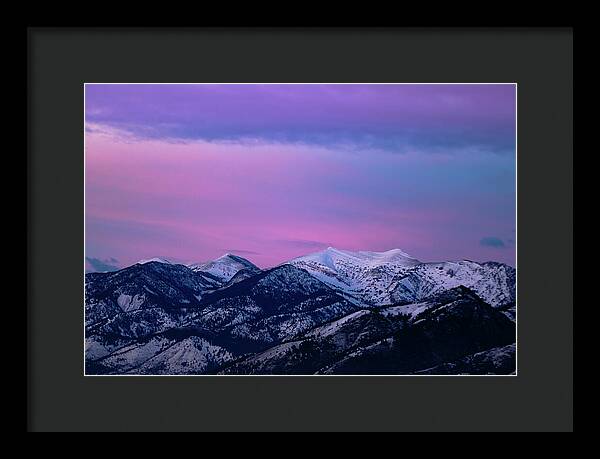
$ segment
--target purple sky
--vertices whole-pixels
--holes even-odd
[[[125,266],[143,258],[165,257],[178,262],[204,261],[232,251],[264,268],[330,246],[346,249],[382,251],[397,247],[424,261],[452,259],[493,260],[515,264],[515,87],[509,85],[87,85],[86,90],[86,253],[88,270]]]

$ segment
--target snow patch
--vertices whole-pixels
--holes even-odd
[[[117,303],[121,309],[125,312],[129,312],[134,311],[140,309],[145,300],[145,295],[141,294],[137,294],[132,297],[132,296],[124,294],[120,294],[117,299]]]

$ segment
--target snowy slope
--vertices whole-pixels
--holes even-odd
[[[157,257],[153,257],[155,258],[145,259],[140,260],[135,264],[144,264],[154,262],[162,263],[167,264],[171,264],[171,262],[165,259]]]
[[[488,262],[482,264],[470,261],[464,260],[457,262],[425,263],[418,265],[403,275],[396,277],[388,287],[389,297],[392,303],[419,301],[438,293],[462,285],[471,289],[492,306],[498,307],[515,302],[515,271],[512,267],[499,263]]]
[[[200,374],[221,366],[234,358],[232,354],[221,346],[212,343],[209,339],[192,335],[182,330],[178,336],[177,332],[168,332],[148,337],[121,347],[113,352],[87,362],[87,371],[93,374]]]
[[[315,277],[340,292],[358,299],[368,305],[380,305],[417,302],[437,293],[462,285],[471,288],[482,298],[494,306],[501,306],[515,301],[515,271],[512,267],[499,263],[490,262],[482,264],[468,261],[433,263],[423,263],[399,249],[395,249],[384,252],[369,252],[365,251],[353,252],[329,247],[328,249],[291,260],[289,263],[307,270]]]
[[[344,316],[356,310],[354,306],[307,272],[289,264],[263,271],[225,287],[209,290],[196,294],[194,290],[208,273],[193,272],[185,266],[150,263],[145,265],[135,265],[119,275],[88,275],[86,290],[86,360],[87,374],[106,374],[136,372],[147,374],[187,373],[194,374],[209,371],[220,362],[225,363],[229,357],[257,351],[298,335],[316,326]],[[176,359],[185,359],[184,368],[176,365]],[[155,294],[133,293],[146,291],[149,285]],[[205,339],[209,344],[187,339]]]
[[[136,264],[118,271],[105,273],[88,273],[85,277],[85,286],[86,326],[102,323],[123,313],[131,313],[139,310],[159,307],[164,308],[176,308],[197,305],[200,299],[206,292],[214,290],[220,286],[219,280],[202,273],[196,273],[183,265],[169,264],[153,261],[142,264]]]
[[[234,359],[231,353],[219,346],[214,345],[202,338],[196,336],[192,336],[176,343],[153,357],[147,360],[140,366],[129,371],[128,373],[135,374],[169,375],[188,374],[201,374],[218,367]]]
[[[192,264],[188,265],[193,271],[198,272],[208,273],[214,276],[224,283],[230,281],[239,271],[243,270],[247,273],[257,273],[261,271],[257,266],[244,258],[228,253],[214,260],[208,262]]]
[[[386,304],[390,303],[388,287],[394,278],[407,272],[413,267],[420,264],[419,260],[413,258],[398,248],[384,252],[377,252],[363,251],[353,252],[330,247],[323,251],[311,254],[291,260],[289,263],[305,269],[320,280],[333,288],[355,297],[368,304]]]
[[[499,346],[504,346],[514,342],[514,324],[504,314],[483,301],[468,288],[458,287],[430,298],[428,302],[406,309],[415,314],[410,316],[396,307],[383,309],[360,310],[316,327],[293,339],[238,361],[222,370],[222,374],[409,374],[457,360]],[[505,356],[511,352],[498,350],[488,353],[485,358],[485,371],[492,373],[511,373],[515,368]],[[471,365],[468,359],[462,363],[460,371],[477,373],[484,370],[484,365]],[[447,370],[440,368],[440,373],[446,374]]]
[[[335,293],[332,289],[312,276],[307,272],[292,265],[282,265],[206,295],[203,299],[206,305],[201,312],[190,318],[190,325],[220,333],[225,331],[231,338],[248,340],[257,343],[271,343],[290,338],[315,326],[343,316],[356,310],[354,306]]]

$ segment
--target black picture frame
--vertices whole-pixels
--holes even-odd
[[[335,29],[119,28],[29,28],[28,33],[28,281],[27,426],[29,431],[571,431],[573,426],[573,33],[571,28],[518,29],[339,28]],[[83,376],[83,84],[87,82],[516,82],[518,86],[518,265],[518,376],[510,378],[492,377],[342,377],[324,378],[302,377],[96,378]]]

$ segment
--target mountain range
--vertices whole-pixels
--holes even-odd
[[[164,259],[148,259],[117,271],[85,273],[85,359],[87,375],[113,374],[180,375],[217,374],[229,375],[384,374],[514,374],[516,370],[515,322],[516,318],[515,268],[496,262],[479,263],[466,260],[452,262],[424,263],[397,249],[384,252],[352,251],[330,248],[295,259],[269,269],[261,269],[246,259],[233,254],[226,254],[215,260],[187,265],[172,263]]]

